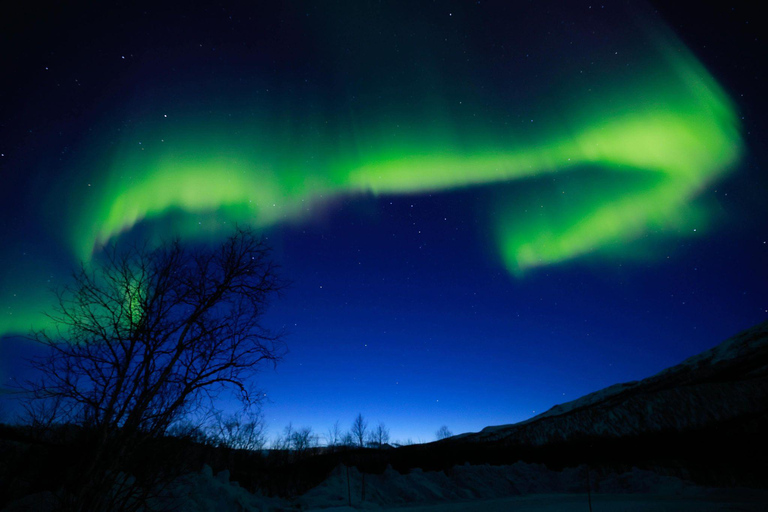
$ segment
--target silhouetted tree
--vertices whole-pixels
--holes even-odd
[[[388,443],[390,438],[389,430],[383,422],[380,422],[375,429],[370,432],[369,439],[371,445],[375,447],[380,448],[384,445]]]
[[[255,451],[259,451],[263,449],[267,443],[266,430],[266,426],[263,416],[260,412],[242,414],[240,415],[231,415],[224,417],[219,416],[214,426],[214,431],[213,438],[218,445],[238,449]]]
[[[331,428],[328,429],[327,440],[327,446],[332,449],[332,450],[340,445],[342,441],[343,434],[340,427],[338,419]]]
[[[48,315],[54,328],[33,333],[32,338],[47,348],[48,354],[33,361],[41,377],[27,386],[33,398],[29,410],[33,417],[43,410],[51,414],[48,420],[82,425],[85,438],[80,466],[71,471],[77,481],[69,490],[66,508],[73,510],[121,510],[140,508],[143,494],[152,487],[154,476],[144,463],[137,462],[134,455],[141,444],[160,436],[184,415],[211,404],[220,392],[232,390],[247,408],[260,398],[254,388],[253,375],[265,363],[276,363],[282,352],[280,337],[266,330],[260,322],[267,303],[282,287],[264,243],[250,230],[240,229],[217,248],[197,247],[189,249],[174,241],[153,249],[145,245],[122,250],[108,247],[100,259],[80,267],[73,275],[74,283],[57,292],[57,307]],[[129,484],[130,478],[117,477],[121,473],[135,472],[137,484]]]
[[[295,430],[290,422],[283,430],[282,435],[278,435],[275,439],[272,444],[273,449],[284,452],[282,456],[286,461],[297,460],[306,456],[311,449],[317,446],[317,436],[314,435],[311,427],[303,427]]]
[[[342,446],[350,448],[356,446],[356,441],[351,432],[345,432],[341,439],[341,446]]]
[[[447,426],[443,425],[436,432],[436,439],[439,440],[445,439],[449,437],[453,436],[453,434],[449,429]]]
[[[316,436],[313,435],[313,431],[311,427],[303,427],[294,431],[290,437],[289,441],[290,449],[295,453],[297,458],[301,458],[307,454],[309,450],[313,448],[317,445]]]
[[[360,447],[364,447],[368,430],[368,424],[360,412],[353,422],[350,432],[356,444]]]

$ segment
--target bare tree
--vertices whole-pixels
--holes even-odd
[[[282,353],[280,338],[261,326],[262,315],[269,300],[283,287],[269,258],[269,250],[250,230],[240,229],[217,248],[198,247],[189,249],[174,241],[153,250],[145,245],[126,249],[107,248],[99,261],[82,265],[73,275],[74,284],[57,292],[57,307],[48,315],[55,329],[33,332],[32,338],[49,349],[47,355],[32,361],[40,377],[26,386],[32,398],[49,410],[55,403],[55,421],[81,425],[88,441],[67,508],[75,510],[116,510],[140,507],[135,488],[122,488],[115,474],[136,470],[139,483],[146,469],[140,464],[132,465],[133,455],[142,443],[160,436],[184,415],[212,402],[221,392],[232,391],[247,407],[258,401],[252,377],[264,363],[277,363]]]
[[[389,430],[383,422],[380,422],[375,429],[372,430],[370,434],[370,444],[378,448],[382,448],[386,444],[389,442],[390,437]]]
[[[343,436],[338,419],[331,428],[328,429],[327,438],[327,446],[332,449],[340,445]]]
[[[237,449],[256,451],[262,450],[265,446],[267,441],[266,434],[266,426],[262,413],[258,412],[247,412],[242,415],[232,415],[225,417],[219,416],[215,426],[214,439],[219,445]]]
[[[290,437],[289,441],[291,450],[295,453],[297,458],[301,458],[307,454],[309,450],[315,447],[317,443],[311,427],[303,427],[294,431]]]
[[[295,430],[291,422],[283,430],[282,434],[277,436],[272,444],[273,449],[284,452],[282,456],[287,460],[295,460],[300,459],[307,455],[311,449],[317,446],[317,436],[314,435],[311,427],[303,427]]]
[[[359,413],[353,422],[350,432],[358,447],[364,448],[368,430],[368,423],[363,417],[361,413]]]
[[[439,440],[445,439],[453,436],[453,434],[446,425],[442,425],[436,432],[436,439]]]
[[[351,432],[347,432],[345,433],[344,433],[341,439],[341,446],[343,446],[349,448],[356,446],[357,443]]]
[[[293,427],[291,422],[283,430],[282,434],[278,433],[276,437],[272,440],[271,447],[272,450],[282,451],[286,451],[290,450],[290,439],[293,433]]]

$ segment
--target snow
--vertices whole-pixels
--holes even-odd
[[[365,474],[365,502],[362,498],[363,476],[355,467],[338,466],[323,483],[291,502],[249,493],[230,480],[228,471],[214,475],[206,465],[200,473],[189,475],[177,481],[172,502],[180,510],[195,512],[240,512],[300,510],[304,511],[347,512],[363,510],[412,512],[495,511],[587,511],[586,466],[558,471],[548,470],[544,465],[520,463],[507,466],[471,465],[457,466],[448,471],[426,472],[417,468],[403,475],[389,467],[382,475]],[[716,490],[698,487],[674,477],[665,476],[636,468],[621,474],[601,474],[592,470],[591,477],[593,511],[620,510],[629,512],[692,511],[710,512],[732,510],[755,512],[766,510],[768,491],[742,490]],[[350,496],[353,507],[348,506]]]
[[[695,369],[705,365],[712,365],[737,359],[744,355],[768,347],[768,322],[763,322],[734,336],[721,343],[713,348],[688,358],[678,365],[662,371],[653,377],[666,375],[682,368]]]
[[[297,511],[349,512],[362,510],[411,512],[498,511],[588,511],[588,497],[586,493],[586,466],[557,472],[535,464],[516,463],[508,466],[469,465],[457,466],[446,472],[427,472],[417,469],[401,474],[389,468],[381,475],[365,474],[365,501],[361,500],[363,476],[356,468],[349,468],[349,488],[347,481],[347,467],[340,466],[320,485],[293,501],[250,493],[231,480],[228,470],[215,474],[206,466],[199,472],[186,475],[178,479],[171,485],[169,495],[155,504],[161,509],[170,509],[188,512],[244,512]],[[620,510],[628,512],[691,511],[709,512],[735,510],[750,512],[768,510],[768,491],[737,489],[726,490],[697,487],[676,478],[637,469],[621,474],[601,474],[591,471],[592,492],[591,497],[594,512]],[[4,510],[10,512],[31,511],[44,512],[53,510],[53,496],[47,493],[25,497]],[[351,495],[352,507],[347,506]]]
[[[250,493],[235,482],[230,481],[230,474],[228,470],[223,470],[214,476],[210,467],[205,464],[199,473],[190,473],[179,478],[169,487],[168,494],[162,499],[157,500],[158,509],[166,509],[182,510],[186,512],[211,512],[228,511],[263,512],[285,509],[288,504],[286,500]]]
[[[768,322],[764,322],[725,341],[717,346],[643,380],[613,385],[569,402],[555,406],[543,413],[516,424],[487,427],[480,432],[459,435],[442,442],[468,441],[473,442],[518,442],[534,446],[567,439],[574,435],[584,435],[618,437],[647,432],[699,428],[718,421],[727,421],[743,415],[755,413],[755,404],[768,403],[768,388],[764,383],[768,368],[764,363],[768,349]]]
[[[297,504],[306,509],[343,506],[348,504],[350,499],[353,506],[370,505],[374,504],[385,507],[445,501],[489,500],[523,495],[551,493],[583,493],[587,491],[586,476],[586,467],[571,468],[560,472],[548,470],[544,465],[519,463],[503,466],[477,465],[456,466],[447,472],[425,472],[417,468],[403,475],[390,468],[380,475],[365,475],[365,503],[362,499],[363,475],[355,468],[338,467],[327,480],[298,499]],[[591,475],[593,490],[605,493],[662,493],[673,495],[684,493],[694,487],[678,479],[633,468],[631,472],[619,475],[611,474],[598,477],[594,471]]]
[[[729,511],[752,512],[761,512],[765,510],[766,502],[758,498],[741,498],[735,495],[727,499],[714,499],[706,496],[698,497],[684,497],[661,495],[622,495],[598,494],[591,497],[593,512],[613,511],[632,512],[722,512]],[[405,507],[378,510],[396,510],[402,512],[505,512],[512,510],[516,512],[583,512],[589,509],[587,495],[544,494],[479,501]],[[356,510],[347,507],[327,510],[347,511]]]
[[[358,510],[416,512],[489,511],[588,511],[588,497],[586,493],[586,467],[567,469],[561,472],[550,471],[542,465],[519,463],[507,466],[457,466],[447,472],[427,472],[417,469],[402,475],[389,468],[381,475],[365,475],[366,500],[362,502],[362,475],[354,468],[349,469],[349,496],[347,489],[347,468],[341,466],[323,483],[295,501],[293,505],[301,509],[329,512]],[[591,498],[594,511],[619,510],[630,512],[689,511],[710,512],[732,510],[755,512],[766,510],[768,492],[749,490],[715,490],[698,487],[676,478],[636,469],[626,473],[601,475],[591,471],[593,490]],[[347,505],[351,494],[352,507]]]
[[[481,432],[493,432],[527,424],[545,418],[564,414],[574,410],[588,407],[605,401],[622,393],[663,380],[672,380],[675,376],[705,367],[736,360],[744,355],[768,347],[768,322],[763,322],[726,340],[713,348],[690,357],[679,364],[664,370],[652,376],[642,380],[616,384],[586,395],[572,401],[557,405],[538,415],[518,423],[484,428]]]

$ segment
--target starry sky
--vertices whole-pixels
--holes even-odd
[[[236,224],[258,227],[292,285],[270,310],[265,323],[287,331],[289,353],[277,369],[260,374],[266,419],[275,433],[289,422],[323,432],[338,419],[344,429],[359,411],[373,423],[386,422],[394,439],[430,441],[441,424],[458,433],[523,420],[556,404],[617,382],[644,378],[768,317],[768,182],[764,170],[766,47],[756,11],[748,3],[670,6],[660,2],[298,2],[189,2],[182,8],[161,2],[55,2],[45,7],[28,5],[2,22],[0,94],[0,378],[6,387],[25,375],[21,361],[36,349],[19,335],[47,325],[42,313],[78,261],[90,261],[107,244],[170,237],[216,243]]]

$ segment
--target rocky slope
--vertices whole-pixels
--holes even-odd
[[[768,322],[763,322],[725,341],[719,345],[648,378],[638,381],[614,385],[570,402],[556,406],[542,414],[520,423],[486,428],[477,433],[458,436],[446,441],[455,443],[468,442],[491,442],[495,445],[539,446],[586,437],[617,438],[656,432],[682,432],[698,430],[734,420],[755,421],[768,415]]]

